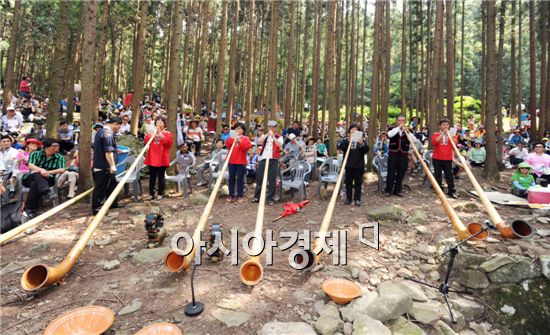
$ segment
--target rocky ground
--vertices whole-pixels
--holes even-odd
[[[290,250],[274,252],[274,266],[265,266],[263,280],[253,288],[241,284],[238,266],[231,266],[229,256],[219,263],[206,262],[196,270],[196,298],[207,305],[204,313],[196,318],[185,317],[182,309],[190,300],[190,273],[167,273],[162,261],[169,248],[147,249],[143,220],[146,213],[159,210],[166,215],[165,224],[169,237],[180,231],[192,233],[204,207],[207,191],[197,188],[189,201],[178,196],[151,202],[125,200],[127,208],[110,211],[68,276],[61,284],[30,294],[21,290],[20,281],[24,269],[35,263],[58,264],[91,220],[88,206],[79,204],[50,219],[36,231],[2,247],[0,271],[1,289],[0,328],[4,334],[40,334],[54,318],[71,309],[92,304],[110,307],[118,314],[108,334],[133,334],[146,325],[160,321],[176,323],[186,334],[425,334],[544,334],[550,316],[549,289],[550,220],[547,212],[509,207],[496,207],[506,220],[524,219],[536,228],[536,234],[529,240],[502,240],[495,232],[487,241],[467,243],[458,255],[451,281],[454,288],[472,290],[472,295],[451,293],[450,297],[457,324],[451,324],[443,298],[437,291],[403,279],[410,276],[432,283],[442,280],[447,260],[441,254],[445,247],[456,241],[456,235],[432,190],[422,186],[417,176],[406,181],[409,187],[404,198],[378,196],[376,189],[376,176],[368,173],[363,207],[350,207],[338,204],[330,228],[348,231],[347,266],[332,266],[332,257],[325,254],[321,257],[323,267],[314,272],[295,271],[287,266]],[[281,213],[281,204],[266,208],[264,229],[271,229],[277,234],[282,231],[318,230],[326,209],[328,193],[321,198],[314,196],[317,184],[313,183],[307,189],[312,201],[301,213],[274,223],[271,221]],[[225,244],[230,244],[229,228],[239,228],[239,240],[254,228],[257,204],[225,204],[225,197],[219,197],[208,223],[223,223]],[[322,281],[334,277],[348,278],[361,286],[364,295],[345,306],[335,305],[321,290]],[[483,221],[487,217],[481,206],[464,191],[471,187],[466,179],[459,182],[460,200],[450,200],[464,223]],[[359,242],[358,228],[361,223],[380,223],[380,249],[376,250]],[[483,186],[505,189],[510,177],[506,176],[501,184]],[[240,264],[246,258],[241,246],[239,253]],[[286,240],[278,236],[279,244]]]

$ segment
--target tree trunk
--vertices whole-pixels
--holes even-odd
[[[110,81],[109,90],[111,98],[114,99],[119,96],[118,88],[115,86],[116,66],[117,45],[116,38],[115,26],[113,16],[109,11],[109,16],[108,18],[109,22],[111,42],[111,46],[110,71]],[[107,7],[110,7],[111,0],[108,0],[109,5],[108,3]],[[150,57],[152,58],[152,62],[154,65],[154,57]],[[152,48],[155,48],[154,44]],[[150,70],[153,72],[153,69]]]
[[[321,5],[319,2],[315,2],[315,35],[313,47],[313,58],[312,81],[312,92],[310,109],[309,122],[310,127],[309,128],[310,136],[318,137],[318,101],[319,75],[320,51],[321,19]]]
[[[486,109],[487,104],[486,101],[486,83],[487,77],[486,48],[487,45],[486,40],[486,29],[487,31],[486,24],[487,18],[486,7],[482,3],[481,8],[481,15],[482,23],[481,42],[482,46],[481,59],[481,70],[480,68],[481,76],[481,92],[480,96],[481,104],[481,111],[480,120],[483,125],[485,123]]]
[[[57,138],[57,128],[61,113],[60,102],[63,98],[64,81],[68,60],[68,51],[67,53],[69,37],[69,17],[71,10],[71,2],[67,1],[61,1],[59,4],[59,14],[57,24],[57,29],[55,49],[51,62],[52,66],[52,70],[50,75],[51,81],[50,85],[52,93],[51,107],[46,120],[46,132],[50,137]]]
[[[72,99],[75,95],[74,85],[76,81],[76,75],[81,55],[82,34],[83,30],[83,26],[79,26],[73,36],[71,47],[68,51],[69,58],[69,62],[67,74],[67,77],[65,81],[65,96],[69,97],[67,115],[67,122],[72,123],[73,121],[73,116],[74,104]],[[79,12],[79,22],[84,22],[85,16],[85,11],[86,7],[82,1],[78,5],[80,9]]]
[[[145,65],[145,47],[146,31],[148,16],[148,0],[140,0],[140,20],[137,38],[136,47],[137,48],[136,57],[133,61],[136,63],[135,71],[132,76],[132,87],[134,91],[132,98],[132,105],[131,132],[135,135],[137,135],[141,101],[143,96],[145,75],[144,69]]]
[[[291,0],[290,7],[290,29],[288,41],[287,67],[285,89],[285,99],[284,114],[285,126],[289,126],[292,110],[292,90],[294,59],[293,50],[295,30],[295,8],[296,2]]]
[[[231,124],[233,112],[235,91],[235,81],[236,55],[238,39],[238,30],[239,4],[239,0],[234,1],[235,9],[233,15],[233,22],[231,36],[230,58],[229,77],[228,89],[227,104],[227,114],[226,123]]]
[[[510,117],[517,117],[517,123],[518,129],[520,126],[520,120],[519,116],[520,112],[516,111],[517,100],[517,90],[516,86],[517,82],[516,77],[517,73],[516,66],[516,11],[517,1],[511,1],[512,7],[511,33],[511,46],[510,50],[511,54],[510,87],[510,109],[511,113]]]
[[[104,75],[105,71],[104,68],[106,52],[106,38],[107,30],[109,27],[108,19],[110,10],[110,1],[103,1],[102,4],[103,8],[103,12],[100,18],[100,21],[97,33],[97,56],[95,60],[94,95],[97,98],[103,97],[103,87]]]
[[[216,133],[216,138],[219,138],[221,134],[222,124],[222,117],[224,102],[224,93],[225,71],[225,65],[227,37],[228,6],[228,1],[223,1],[222,6],[222,15],[221,30],[219,51],[219,55],[216,80],[217,83],[216,88],[216,108],[217,112]]]
[[[302,121],[306,97],[306,89],[307,67],[307,63],[309,51],[309,37],[308,35],[310,23],[311,3],[307,0],[306,5],[304,24],[304,33],[303,50],[302,69],[301,90],[299,108],[299,121],[302,125]]]
[[[201,109],[202,105],[201,103],[204,96],[204,75],[206,63],[207,59],[205,58],[208,41],[208,33],[209,11],[209,2],[203,2],[203,10],[201,11],[202,21],[201,35],[200,48],[200,55],[204,55],[199,59],[199,67],[197,73],[197,89],[196,87],[194,106],[195,114],[200,114]]]
[[[447,116],[453,126],[454,124],[454,108],[455,74],[455,37],[452,7],[452,1],[448,0],[445,1],[446,19],[446,78],[447,90],[446,94],[447,102]]]
[[[168,120],[167,127],[175,136],[177,133],[177,121],[178,103],[180,71],[182,35],[182,31],[184,12],[184,1],[178,1],[174,3],[172,15],[173,15],[172,24],[174,25],[170,27],[172,32],[171,36],[172,40],[170,46],[171,47],[169,68],[171,75],[169,78],[169,96],[167,96],[168,106],[167,112]],[[175,158],[176,154],[176,147],[175,143],[171,148],[170,153],[171,159]]]
[[[387,130],[387,125],[389,109],[390,79],[391,81],[391,20],[390,1],[385,1],[385,28],[384,35],[382,38],[384,41],[383,61],[384,67],[383,71],[384,73],[384,77],[382,91],[381,95],[382,99],[382,102],[380,118],[380,126],[381,130]]]
[[[401,115],[407,115],[406,112],[406,41],[407,43],[406,36],[406,7],[407,3],[403,2],[402,22],[401,37],[402,41],[401,42],[401,84],[400,88],[401,92]]]
[[[367,8],[365,5],[363,12],[363,34],[362,41],[363,45],[362,50],[362,58],[361,65],[362,69],[361,74],[361,118],[360,127],[361,131],[365,132],[364,126],[365,110],[365,83],[366,61],[366,52],[367,46],[366,42],[367,20]]]
[[[246,127],[248,128],[250,124],[251,120],[251,116],[253,112],[254,108],[254,63],[255,59],[254,56],[254,52],[255,18],[255,0],[249,0],[249,22],[248,45],[248,72],[247,76],[246,97]]]
[[[541,54],[540,83],[540,102],[539,125],[539,138],[543,138],[545,130],[550,128],[546,128],[549,106],[547,103],[548,82],[547,71],[548,63],[547,59],[548,51],[548,43],[549,33],[548,29],[550,16],[548,12],[550,9],[548,2],[542,2],[541,4],[539,21],[541,26],[540,42]]]
[[[531,135],[534,139],[538,139],[537,116],[537,70],[536,68],[537,64],[536,45],[535,36],[536,31],[535,28],[535,1],[531,0],[529,2],[529,44],[530,66],[529,65],[530,82],[529,109],[531,117]]]
[[[271,17],[270,36],[269,40],[270,42],[268,66],[268,76],[269,80],[268,84],[269,100],[269,113],[264,114],[264,128],[267,129],[267,121],[270,119],[276,119],[277,113],[277,60],[278,38],[278,32],[279,26],[278,22],[279,16],[279,4],[278,0],[271,3]]]
[[[91,150],[92,123],[94,111],[97,107],[97,101],[94,96],[94,62],[96,34],[96,14],[97,2],[94,0],[84,2],[87,8],[85,16],[82,49],[82,93],[81,116],[81,127],[79,157],[80,162],[87,164],[92,161]],[[91,174],[92,169],[83,167],[79,169],[78,188],[79,194],[89,189],[92,181]]]
[[[188,63],[189,47],[189,43],[192,29],[191,29],[193,6],[192,0],[187,4],[187,12],[185,24],[185,40],[183,48],[183,54],[181,86],[181,92],[180,109],[183,114],[184,112],[184,106],[187,100],[187,78],[189,65]]]
[[[519,14],[518,21],[519,19],[518,36],[518,40],[517,71],[517,103],[520,108],[517,108],[518,118],[518,122],[521,127],[521,118],[523,99],[523,86],[522,81],[523,77],[522,66],[522,55],[523,57],[522,48],[522,11],[523,13],[522,6],[522,0],[517,0],[519,7]]]
[[[436,9],[435,30],[434,39],[434,50],[431,83],[431,90],[429,114],[430,118],[429,126],[430,134],[434,134],[437,130],[437,126],[438,122],[437,118],[438,114],[438,105],[443,96],[439,96],[441,81],[441,71],[442,63],[441,65],[443,44],[443,27],[444,5],[443,1],[435,1]],[[431,146],[431,140],[430,142],[430,148]]]
[[[9,46],[7,58],[6,68],[6,72],[3,98],[4,104],[4,112],[7,112],[6,109],[11,102],[14,88],[16,84],[14,76],[15,57],[16,55],[18,35],[19,32],[20,18],[21,0],[15,0],[15,6],[14,4],[12,23],[11,25],[12,29],[9,42]]]
[[[328,71],[326,77],[328,81],[329,99],[330,112],[329,113],[329,153],[332,157],[336,155],[336,125],[338,121],[339,113],[339,109],[336,103],[337,99],[337,95],[335,81],[335,45],[337,10],[337,1],[328,1],[328,12],[327,41],[325,57],[325,61],[328,65]]]
[[[497,108],[496,93],[496,88],[497,84],[495,75],[487,76],[486,117],[486,128],[487,132],[486,147],[486,157],[485,166],[483,172],[484,177],[490,180],[498,181],[500,179],[496,151],[495,123],[494,122]],[[496,13],[494,1],[489,1],[482,3],[486,8],[487,21],[486,28],[487,45],[486,50],[487,50],[486,57],[487,73],[494,74],[496,70],[496,54],[495,50],[496,30],[496,25],[495,21]]]
[[[502,1],[499,8],[499,30],[498,49],[496,57],[496,83],[497,81],[496,90],[496,102],[497,136],[497,162],[500,170],[504,169],[503,162],[503,132],[504,134],[503,125],[502,105],[503,79],[503,46],[505,22],[506,2]]]
[[[382,33],[382,19],[384,4],[384,0],[376,0],[375,5],[374,32],[373,39],[374,40],[372,61],[373,67],[371,85],[371,92],[370,111],[368,129],[369,136],[368,137],[368,144],[370,148],[374,148],[374,142],[377,136],[378,126],[377,118],[378,114],[379,95],[380,87],[379,89],[380,80],[379,76],[380,72],[380,52],[381,54],[380,45],[380,37]],[[369,150],[368,154],[369,170],[372,166],[373,156],[373,150]]]
[[[198,21],[201,16],[204,21],[204,9],[206,5],[206,2],[200,1],[199,4],[199,14],[197,20],[197,26],[195,32],[195,41],[193,45],[194,52],[193,65],[193,70],[192,74],[190,96],[191,102],[190,100],[192,106],[195,106],[197,102],[195,101],[196,97],[198,73],[199,61],[199,57],[201,49],[200,45],[201,43],[201,34],[203,33],[202,26],[203,26],[202,21]]]
[[[461,125],[464,121],[464,108],[463,104],[464,94],[464,44],[465,16],[465,0],[462,0],[461,26],[461,62],[460,69],[461,73],[460,86],[460,121]]]

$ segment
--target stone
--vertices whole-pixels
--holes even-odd
[[[13,272],[23,269],[25,267],[19,262],[15,261],[9,263],[0,270],[0,275],[6,275]]]
[[[488,335],[488,331],[487,330],[484,326],[483,324],[479,324],[474,322],[470,322],[469,324],[470,328],[474,330],[477,335]]]
[[[301,289],[297,289],[293,294],[299,303],[303,304],[307,304],[313,301],[314,299],[312,296],[303,290]]]
[[[316,321],[314,326],[318,333],[322,335],[332,335],[342,330],[344,326],[344,322],[339,318],[332,317],[329,315],[321,315]]]
[[[346,306],[340,308],[340,312],[344,321],[353,322],[359,315],[363,314],[366,307],[378,298],[378,294],[370,291],[367,291],[360,297],[354,300]]]
[[[463,285],[463,286],[474,289],[480,289],[487,288],[490,284],[485,273],[477,270],[465,270],[457,273],[455,280]]]
[[[512,254],[516,254],[518,255],[522,254],[522,251],[520,246],[514,245],[515,246],[510,246],[507,248],[508,252]]]
[[[238,311],[233,311],[224,309],[216,308],[211,313],[212,316],[219,321],[220,321],[229,327],[235,327],[240,326],[245,323],[250,319],[250,314],[244,312]]]
[[[550,235],[550,229],[544,228],[540,228],[536,230],[536,234],[537,234],[543,237],[546,237]]]
[[[549,279],[550,279],[550,254],[546,254],[548,255],[541,255],[539,259],[541,266],[541,271],[544,276]]]
[[[191,194],[189,200],[193,205],[206,205],[208,202],[208,197],[202,193],[193,193],[195,194]]]
[[[112,239],[109,237],[105,238],[107,239],[99,240],[100,241],[95,240],[94,243],[97,246],[105,246],[110,244],[111,242],[112,244]]]
[[[225,298],[221,300],[215,305],[218,307],[229,310],[237,310],[241,309],[242,305],[241,304],[237,299],[233,298]]]
[[[380,206],[375,208],[367,213],[368,217],[373,220],[378,221],[401,221],[403,217],[404,213],[404,209],[402,207],[395,205],[387,205],[385,206]]]
[[[309,324],[302,322],[280,322],[277,321],[264,324],[258,334],[259,335],[292,335],[296,334],[305,335],[315,335],[317,334],[313,328]]]
[[[418,224],[424,224],[426,221],[427,220],[427,216],[425,212],[421,210],[414,210],[410,215],[409,219],[408,217],[408,221],[409,223]]]
[[[401,282],[399,285],[402,290],[408,295],[410,296],[413,301],[425,302],[429,301],[426,295],[423,291],[418,285],[411,283],[405,282]]]
[[[486,257],[476,254],[463,252],[458,256],[456,257],[454,265],[456,268],[463,269],[475,269],[477,268],[486,261]],[[447,264],[449,256],[447,255],[445,258],[444,263]]]
[[[133,224],[137,226],[144,225],[145,216],[142,214],[137,214],[139,215],[132,216],[131,219]]]
[[[40,255],[44,254],[49,251],[52,243],[53,242],[45,241],[37,244],[31,248],[29,250],[28,254],[31,256]]]
[[[502,306],[500,310],[504,313],[509,315],[512,316],[514,315],[516,311],[514,307],[505,304],[505,305]]]
[[[479,269],[487,273],[494,271],[503,266],[512,263],[516,261],[508,255],[499,255],[487,261],[480,265]]]
[[[115,260],[105,262],[103,265],[103,269],[107,271],[113,270],[119,268],[121,264],[120,261],[115,259]]]
[[[127,249],[118,254],[117,258],[121,261],[125,261],[126,260],[130,257],[131,251]]]
[[[443,314],[441,321],[442,321],[450,327],[456,332],[460,332],[461,330],[465,329],[466,325],[466,320],[463,314],[457,310],[453,307],[453,315],[456,323],[453,323],[453,320],[451,320],[450,316],[447,308]]]
[[[392,335],[425,335],[425,334],[424,330],[414,323],[408,320],[403,317],[399,317],[396,321],[392,323],[391,327],[392,331]]]
[[[371,318],[365,315],[362,315],[356,319],[353,323],[353,335],[392,335],[392,331],[381,322],[377,320]]]
[[[416,231],[421,234],[426,235],[431,234],[431,229],[425,226],[421,225],[417,226],[415,226]]]
[[[491,282],[496,284],[509,283],[517,283],[522,281],[528,279],[534,278],[540,276],[540,273],[533,264],[525,260],[520,260],[520,261],[506,265],[488,274],[488,276]]]
[[[439,302],[431,301],[429,302],[413,302],[412,307],[409,312],[409,313],[414,319],[423,324],[433,324],[441,318],[441,305]]]
[[[412,306],[412,300],[406,292],[401,289],[398,285],[390,282],[385,282],[378,286],[379,296],[373,299],[371,303],[365,306],[364,313],[374,319],[381,321],[385,321],[398,318],[400,316],[408,312]]]
[[[352,267],[350,273],[351,271],[351,275],[353,279],[358,279],[359,277],[360,269],[356,267]]]
[[[437,334],[438,335],[458,335],[451,327],[444,322],[440,320],[435,324],[434,328]]]
[[[132,257],[132,262],[137,265],[138,264],[153,263],[157,263],[163,261],[170,250],[170,247],[161,247],[163,248],[142,249],[136,254]]]
[[[344,330],[343,328],[344,335],[352,335],[353,333],[353,323],[347,322],[345,323],[344,324]]]
[[[172,316],[172,322],[176,324],[178,324],[184,322],[186,316],[185,315],[183,311],[181,311],[174,313]]]
[[[130,314],[131,314],[137,311],[142,308],[142,303],[140,299],[134,299],[130,304],[121,309],[118,313],[119,316]]]
[[[413,250],[421,254],[431,256],[437,252],[437,248],[434,246],[423,243],[424,244],[420,244],[416,247]]]
[[[483,306],[478,303],[477,302],[460,297],[454,299],[450,299],[451,304],[453,308],[460,312],[466,320],[473,320],[477,318],[482,314],[483,310]]]
[[[479,212],[479,208],[475,203],[469,202],[462,206],[461,211],[465,213],[475,213]]]
[[[340,318],[340,314],[338,309],[334,303],[329,303],[325,305],[319,310],[319,315],[322,316],[324,316],[332,318]]]

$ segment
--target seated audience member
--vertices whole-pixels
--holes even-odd
[[[315,167],[317,152],[315,145],[315,140],[312,138],[308,138],[306,142],[306,145],[304,153],[304,158],[309,165],[310,167],[310,173],[306,175],[306,180],[304,181],[308,182],[311,180]]]
[[[389,151],[389,145],[388,136],[386,132],[382,132],[379,137],[375,144],[373,154],[377,156],[380,155],[387,155]]]
[[[508,153],[508,157],[510,162],[513,166],[516,166],[524,161],[528,154],[528,151],[526,147],[525,149],[525,142],[521,141],[522,142],[518,142],[516,147],[512,148]]]
[[[247,178],[250,179],[255,180],[256,178],[256,172],[258,164],[258,158],[262,151],[262,147],[261,145],[255,148],[251,148],[253,154],[248,156],[250,156],[248,160],[246,168],[247,172]]]
[[[321,138],[317,138],[315,146],[317,150],[317,157],[328,157],[328,151],[326,145],[323,143]]]
[[[287,138],[291,141],[285,145],[283,152],[283,156],[280,161],[283,164],[287,165],[293,161],[298,160],[304,155],[304,147],[298,143],[296,135],[292,133]]]
[[[225,125],[224,125],[222,129],[222,133],[221,133],[220,137],[224,144],[224,147],[226,142],[230,137],[230,131],[229,126]]]
[[[74,148],[73,137],[73,131],[68,127],[68,123],[65,121],[60,121],[59,124],[58,134],[58,138],[60,149],[60,153],[63,154],[70,151]]]
[[[530,187],[536,185],[534,177],[530,174],[531,168],[528,163],[523,162],[518,165],[518,169],[513,173],[512,178],[512,194],[525,198],[527,198],[527,192]]]
[[[547,182],[550,181],[550,155],[544,154],[544,146],[541,142],[537,142],[534,146],[534,152],[528,154],[525,160],[531,167],[533,173],[535,178],[541,178],[546,179]]]
[[[198,166],[196,170],[197,172],[197,177],[198,181],[197,186],[202,186],[207,184],[207,182],[204,176],[204,172],[209,169],[210,165],[211,159],[207,159],[203,161],[203,163]],[[224,147],[224,142],[220,139],[218,139],[215,144],[215,148],[211,153],[210,157],[214,157],[216,155],[220,152],[227,152],[227,151]]]
[[[62,187],[67,181],[69,188],[67,198],[72,199],[75,195],[76,186],[78,181],[79,157],[79,151],[75,150],[73,157],[66,171],[61,174],[58,179],[58,187]]]
[[[19,132],[23,126],[23,118],[21,114],[20,113],[16,113],[14,107],[8,105],[7,110],[7,114],[3,116],[2,117],[2,130],[5,132]]]
[[[193,165],[196,161],[195,155],[190,151],[189,145],[188,143],[184,143],[180,145],[180,149],[177,153],[176,159],[176,163],[178,167],[178,170],[184,167]]]
[[[3,135],[0,140],[0,173],[6,172],[7,168],[6,164],[8,161],[12,161],[16,158],[18,151],[12,147],[13,142],[13,138],[8,135]]]
[[[27,216],[32,218],[40,203],[41,198],[44,196],[48,199],[52,200],[57,198],[57,194],[53,193],[49,188],[55,184],[55,174],[62,174],[65,170],[65,160],[63,156],[58,153],[60,146],[56,139],[45,139],[43,143],[43,150],[33,152],[29,158],[29,164],[30,172],[23,176],[23,186],[30,188],[26,202],[26,212]]]
[[[474,166],[483,166],[486,158],[486,153],[485,148],[482,147],[482,143],[479,140],[474,143],[474,147],[469,150],[468,153],[468,157],[471,165]]]
[[[131,126],[129,122],[130,121],[130,117],[126,114],[125,114],[121,116],[122,122],[121,126],[118,132],[118,135],[122,135],[130,133],[131,129]]]
[[[517,143],[523,142],[524,138],[520,135],[520,130],[518,129],[514,129],[513,132],[513,134],[511,134],[506,143],[512,146],[516,146],[519,144]]]

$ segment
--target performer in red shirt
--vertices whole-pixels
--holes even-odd
[[[155,125],[157,128],[157,132],[149,147],[144,163],[148,166],[150,171],[149,194],[148,200],[153,199],[155,194],[155,183],[158,176],[158,194],[157,199],[161,200],[164,194],[165,178],[165,172],[167,167],[170,166],[170,149],[173,142],[172,134],[169,131],[165,130],[165,121],[161,118],[156,118]],[[152,135],[153,134],[147,134],[145,138],[145,143],[147,143]]]
[[[455,192],[454,178],[452,169],[453,155],[453,150],[451,140],[457,143],[457,138],[451,135],[449,130],[450,122],[448,119],[443,119],[439,121],[440,131],[433,134],[432,137],[432,144],[434,148],[432,159],[434,170],[434,176],[440,187],[442,188],[442,171],[445,175],[445,177],[448,188],[447,192],[448,196],[457,199],[459,199]]]
[[[30,92],[31,94],[30,85],[30,77],[23,77],[19,85],[19,97],[21,98],[23,97],[30,98]]]
[[[235,141],[235,146],[229,159],[228,169],[229,171],[229,195],[227,199],[227,203],[231,203],[235,194],[235,178],[237,183],[237,203],[243,203],[245,175],[246,175],[247,156],[247,152],[252,146],[252,144],[248,137],[244,135],[246,129],[244,125],[238,124],[235,129],[236,134],[235,138],[231,137],[227,139],[226,144],[227,148],[231,148],[231,147]]]

